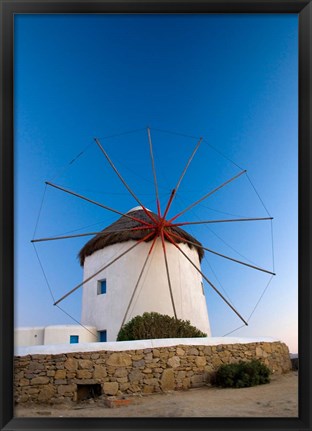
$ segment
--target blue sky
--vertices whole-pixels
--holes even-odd
[[[46,181],[54,182],[124,212],[137,205],[116,176],[92,139],[98,137],[125,179],[148,208],[155,210],[155,196],[146,127],[151,129],[161,201],[164,205],[199,137],[205,137],[184,178],[169,215],[174,214],[241,171],[231,160],[246,170],[273,219],[276,274],[250,319],[249,326],[234,332],[233,336],[275,336],[285,341],[293,352],[297,351],[297,184],[297,142],[298,19],[296,15],[39,15],[15,17],[15,269],[15,318],[17,326],[45,325],[74,322],[55,307],[31,244]],[[271,222],[256,222],[190,226],[188,230],[207,247],[241,260],[248,260],[272,270]],[[74,231],[78,233],[100,230],[115,220],[118,216],[54,189],[47,187],[35,237],[46,237]],[[204,272],[233,303],[242,315],[248,319],[271,277],[207,253],[202,265]],[[187,221],[240,217],[267,217],[266,212],[247,177],[243,175],[180,218]],[[82,280],[82,272],[76,257],[86,238],[37,244],[37,249],[53,294],[57,299]],[[209,287],[205,288],[213,336],[221,336],[241,326],[240,320]],[[62,303],[63,309],[79,321],[81,290]]]

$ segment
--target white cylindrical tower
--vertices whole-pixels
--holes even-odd
[[[82,324],[96,327],[99,334],[99,341],[115,341],[123,321],[127,322],[134,317],[145,312],[156,312],[173,316],[174,312],[168,281],[163,250],[161,240],[157,238],[138,285],[138,280],[151,246],[152,236],[147,242],[143,241],[134,248],[83,285],[82,314]],[[166,250],[173,300],[176,311],[177,318],[190,321],[192,325],[211,336],[206,302],[201,275],[174,245],[166,241]],[[88,279],[147,235],[150,230],[130,230],[134,227],[139,227],[140,223],[123,216],[88,242],[79,253],[80,261],[84,268],[84,280]],[[178,245],[194,264],[200,269],[200,261],[203,256],[202,248],[188,245],[180,240]],[[133,217],[146,221],[150,221],[144,211],[139,207],[127,212]],[[175,227],[169,228],[181,237],[196,243],[200,246],[199,242],[182,229]],[[152,213],[154,218],[158,219],[157,215]]]

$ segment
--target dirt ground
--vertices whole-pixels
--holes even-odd
[[[283,375],[272,377],[269,384],[249,388],[235,389],[225,389],[206,386],[181,392],[176,392],[125,397],[130,400],[129,406],[124,406],[112,408],[106,406],[102,397],[95,400],[87,400],[73,405],[46,405],[16,406],[15,411],[15,417],[298,417],[298,372],[293,371]]]

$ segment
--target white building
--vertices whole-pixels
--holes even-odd
[[[143,225],[129,217],[151,222],[140,206],[128,211],[128,216],[123,216],[89,241],[81,250],[79,254],[81,264],[84,269],[84,280],[89,280],[83,286],[82,310],[81,325],[56,325],[44,327],[27,327],[15,329],[15,347],[50,345],[59,345],[115,341],[122,324],[145,312],[154,312],[174,316],[174,305],[177,318],[190,321],[192,325],[211,336],[206,302],[201,275],[174,245],[167,241],[165,243],[172,295],[171,298],[161,239],[157,238],[151,253],[150,249],[156,232],[146,241],[141,241],[147,234],[153,232],[149,229],[131,230]],[[179,227],[171,227],[170,231],[180,236],[181,240],[174,239],[178,245],[194,264],[199,268],[204,253],[198,241]],[[186,239],[198,245],[189,245],[182,240]],[[151,213],[154,218],[158,219],[156,214]],[[134,248],[127,252],[130,247]]]
[[[16,328],[14,332],[14,343],[15,347],[50,345],[85,343],[96,342],[98,341],[98,335],[95,327],[83,327],[79,325],[53,325],[45,327],[24,327]]]
[[[101,341],[115,341],[121,326],[132,318],[145,312],[156,312],[174,316],[173,302],[177,318],[190,321],[192,325],[211,336],[206,302],[201,275],[174,245],[167,241],[165,242],[173,301],[171,298],[161,239],[157,238],[138,285],[139,277],[151,247],[153,236],[146,241],[140,243],[101,272],[100,269],[111,262],[134,245],[151,231],[147,229],[137,230],[130,230],[143,225],[138,222],[123,215],[121,218],[90,240],[80,251],[80,261],[84,269],[84,280],[91,279],[83,285],[82,314],[81,324],[96,327]],[[179,246],[194,264],[200,269],[200,261],[203,256],[203,251],[200,243],[181,228],[175,227],[170,230],[180,236],[181,240],[175,239]],[[140,206],[131,210],[127,214],[135,218],[151,222]],[[183,242],[183,238],[198,244],[198,248]],[[151,213],[156,219],[158,215]]]

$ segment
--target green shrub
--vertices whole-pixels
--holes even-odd
[[[144,339],[175,338],[207,337],[207,335],[190,324],[191,322],[173,318],[167,315],[162,315],[156,312],[146,313],[141,316],[137,316],[135,317],[122,327],[118,334],[117,341],[139,340]]]
[[[258,360],[253,360],[246,362],[240,361],[239,363],[231,364],[227,364],[221,365],[216,374],[215,382],[216,386],[237,388],[249,387],[262,384],[269,383],[270,381],[270,372],[269,368]]]

